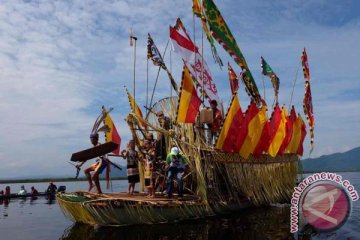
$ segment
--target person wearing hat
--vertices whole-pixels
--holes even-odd
[[[105,168],[109,168],[109,163],[106,157],[107,156],[101,156],[96,159],[96,163],[90,166],[84,170],[84,172],[86,176],[89,183],[89,187],[88,191],[92,190],[95,185],[97,192],[97,193],[101,194],[102,193],[100,184],[99,180],[99,176],[103,171]],[[94,147],[100,145],[98,141],[99,137],[98,133],[95,132],[90,135],[90,140]],[[84,160],[82,163],[75,167],[80,168],[85,162]],[[92,170],[94,172],[92,176],[91,175]]]
[[[173,179],[176,178],[178,187],[178,195],[179,199],[181,199],[183,195],[183,182],[182,178],[184,174],[184,170],[186,165],[187,165],[187,159],[183,156],[181,155],[179,150],[177,147],[172,147],[171,152],[167,155],[166,162],[167,166],[168,164],[168,171],[166,183],[167,185],[167,197],[170,198],[172,197],[173,187]]]

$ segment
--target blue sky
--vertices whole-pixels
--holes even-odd
[[[66,162],[72,153],[90,146],[88,138],[93,123],[103,105],[114,108],[112,115],[123,139],[122,148],[130,136],[124,121],[129,108],[123,85],[132,90],[133,51],[129,44],[129,28],[138,37],[137,60],[137,100],[140,106],[145,105],[146,61],[146,36],[149,31],[162,53],[168,39],[168,26],[174,24],[177,17],[181,17],[191,36],[193,32],[193,21],[190,0],[160,1],[76,0],[72,1],[6,0],[0,6],[0,112],[1,118],[0,131],[2,135],[0,142],[0,178],[41,175],[73,175],[73,168]],[[358,72],[360,49],[360,1],[320,1],[252,1],[218,0],[217,4],[235,37],[246,59],[262,93],[262,78],[260,70],[260,57],[262,55],[281,79],[279,102],[289,105],[292,83],[299,65],[302,48],[306,46],[309,60],[315,117],[315,149],[312,156],[342,152],[358,146],[360,141],[359,125],[360,121],[360,81]],[[225,105],[230,97],[226,68],[220,69],[212,60],[209,44],[204,40],[204,53]],[[298,112],[302,112],[302,101],[304,88],[303,76],[300,68],[295,88],[294,103]],[[163,71],[160,75],[160,85],[154,98],[158,99],[168,94],[170,86],[166,75]],[[173,75],[179,84],[181,75],[181,59],[173,53],[171,57]],[[218,44],[217,49],[224,63],[230,61],[235,69],[239,71],[232,60]],[[149,64],[150,87],[154,84],[157,68]],[[272,102],[272,91],[270,81],[266,79],[266,101]],[[239,96],[243,109],[249,103],[248,97],[243,91]],[[199,22],[196,18],[197,43],[201,42]],[[305,138],[306,156],[309,150],[309,139]],[[170,65],[170,55],[166,54],[165,61]]]

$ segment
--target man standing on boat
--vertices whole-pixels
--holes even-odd
[[[99,176],[103,171],[105,168],[109,167],[109,162],[106,156],[101,156],[97,158],[96,163],[91,165],[91,166],[84,170],[84,172],[86,176],[89,183],[89,190],[87,191],[91,191],[95,184],[96,190],[97,188],[97,193],[101,194],[102,193],[99,180]],[[100,145],[98,141],[99,137],[98,133],[95,132],[90,135],[90,140],[94,147]],[[85,162],[84,160],[81,164],[77,165],[77,168],[80,168]],[[91,176],[90,172],[92,172],[93,170],[94,172],[93,176]]]
[[[213,123],[209,124],[208,125],[210,129],[209,136],[209,144],[211,145],[213,144],[213,140],[216,136],[220,130],[222,119],[223,121],[223,117],[221,112],[217,107],[218,104],[216,100],[212,100],[210,103],[210,106],[213,112]]]
[[[170,152],[167,156],[166,160],[166,164],[169,166],[166,184],[167,182],[167,197],[170,198],[172,197],[173,185],[173,180],[176,176],[178,188],[178,195],[179,199],[181,199],[183,195],[183,180],[182,178],[184,174],[184,170],[186,165],[187,165],[187,161],[185,157],[181,155],[178,148],[177,147],[173,147]]]
[[[128,184],[129,182],[128,189],[128,194],[134,194],[135,184],[140,181],[139,175],[138,164],[139,156],[138,158],[138,153],[135,149],[135,142],[134,140],[130,140],[128,144],[127,149],[122,151],[121,154],[122,157],[127,160],[127,168]]]

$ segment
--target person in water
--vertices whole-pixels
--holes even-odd
[[[57,191],[57,186],[52,182],[50,182],[48,187],[46,191],[47,194],[55,194]]]
[[[97,192],[97,193],[101,194],[102,193],[100,184],[99,180],[99,176],[103,171],[105,168],[109,167],[109,162],[106,156],[101,156],[96,159],[96,163],[90,166],[84,170],[84,172],[86,176],[89,183],[89,187],[88,191],[92,190],[95,185]],[[100,145],[99,141],[98,143],[99,137],[98,133],[92,133],[90,136],[90,140],[94,147]],[[79,168],[87,161],[83,161],[81,164],[77,165],[77,168]],[[91,172],[94,172],[92,176],[91,177]]]
[[[167,197],[170,198],[172,197],[173,185],[173,179],[175,178],[177,179],[178,191],[178,195],[179,199],[181,199],[183,195],[183,179],[184,171],[187,164],[187,161],[185,157],[181,155],[178,148],[177,147],[173,147],[170,152],[167,156],[166,160],[166,164],[169,166],[168,171],[166,185],[167,183]]]
[[[127,149],[122,151],[121,154],[122,157],[127,160],[127,166],[128,186],[128,194],[134,194],[135,184],[140,181],[139,175],[138,164],[139,158],[138,153],[135,149],[135,142],[134,140],[130,140],[127,146]]]
[[[24,185],[22,185],[20,190],[18,194],[18,195],[22,195],[23,196],[27,194],[27,192]]]
[[[31,188],[31,196],[37,196],[38,195],[38,191],[33,185]]]

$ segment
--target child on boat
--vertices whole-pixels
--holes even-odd
[[[145,157],[144,162],[144,173],[145,185],[148,191],[148,197],[155,197],[155,189],[154,187],[155,183],[154,164],[156,156],[156,153],[154,144],[148,139],[144,139],[144,143],[143,144],[142,149],[141,149]]]

